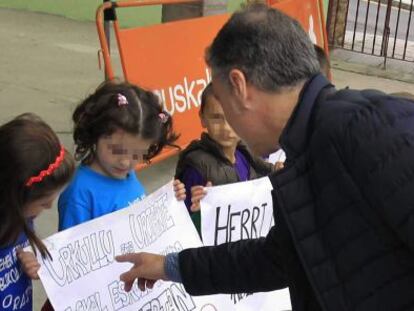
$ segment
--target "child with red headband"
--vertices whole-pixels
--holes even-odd
[[[32,114],[24,114],[1,126],[0,131],[0,217],[1,221],[0,230],[0,311],[19,310],[27,311],[32,310],[32,290],[31,279],[38,279],[37,273],[39,265],[34,254],[21,250],[29,244],[43,256],[48,256],[48,252],[45,246],[35,233],[33,229],[33,219],[45,209],[49,209],[60,191],[71,178],[74,171],[74,162],[72,156],[68,154],[51,128],[38,117]]]

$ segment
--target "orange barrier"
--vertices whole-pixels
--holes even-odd
[[[126,29],[120,28],[118,21],[114,21],[113,25],[120,54],[124,78],[128,81],[152,90],[159,95],[163,102],[165,109],[173,116],[175,132],[181,134],[177,145],[185,148],[191,140],[198,138],[202,130],[198,115],[198,108],[202,91],[211,79],[210,72],[204,61],[204,53],[219,30],[229,17],[229,14],[219,15],[172,22],[151,26]],[[308,32],[313,41],[327,50],[327,43],[323,15],[322,0],[288,0],[276,1],[268,4],[297,19]],[[193,0],[141,0],[135,1],[106,2],[97,9],[96,21],[105,67],[106,78],[111,79],[115,77],[103,26],[103,13],[105,9],[115,9],[142,6],[191,2],[197,2]],[[159,156],[153,159],[152,163],[157,162],[179,151],[174,148],[166,148]],[[137,169],[144,167],[140,165]]]

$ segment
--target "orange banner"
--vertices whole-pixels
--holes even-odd
[[[227,19],[227,15],[208,17],[175,22],[142,28],[120,30],[117,34],[118,42],[125,78],[129,81],[150,89],[160,96],[165,108],[173,117],[176,132],[180,134],[179,145],[184,147],[192,140],[199,137],[201,130],[201,126],[198,115],[198,109],[202,91],[211,79],[210,73],[204,61],[204,53],[206,48],[211,42],[218,31]]]
[[[285,0],[271,5],[271,6],[280,10],[286,14],[299,21],[303,28],[308,32],[309,36],[313,43],[323,47],[325,46],[324,33],[324,26],[325,24],[323,19],[324,17],[321,8],[322,8],[320,2],[316,0]]]

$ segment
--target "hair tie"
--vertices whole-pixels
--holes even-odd
[[[119,93],[118,94],[117,96],[118,100],[118,106],[121,106],[128,105],[128,101],[127,99],[123,94]]]
[[[161,121],[161,123],[165,124],[168,120],[168,115],[163,112],[162,112],[158,114],[158,116]]]
[[[54,162],[50,164],[48,168],[46,170],[42,170],[38,175],[31,177],[28,180],[25,184],[26,187],[30,187],[32,184],[37,183],[42,181],[44,177],[51,175],[61,164],[64,158],[65,150],[63,146],[61,145],[60,153],[59,154],[56,158]]]

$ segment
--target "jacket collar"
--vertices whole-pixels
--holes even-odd
[[[312,77],[304,86],[299,97],[299,100],[282,133],[280,139],[280,145],[285,152],[286,156],[288,162],[300,155],[306,148],[309,135],[311,131],[311,123],[312,113],[318,101],[331,92],[335,90],[333,86],[321,73]]]
[[[230,162],[226,157],[223,151],[221,146],[206,133],[204,131],[201,136],[199,147],[205,151],[211,153],[225,162]]]

